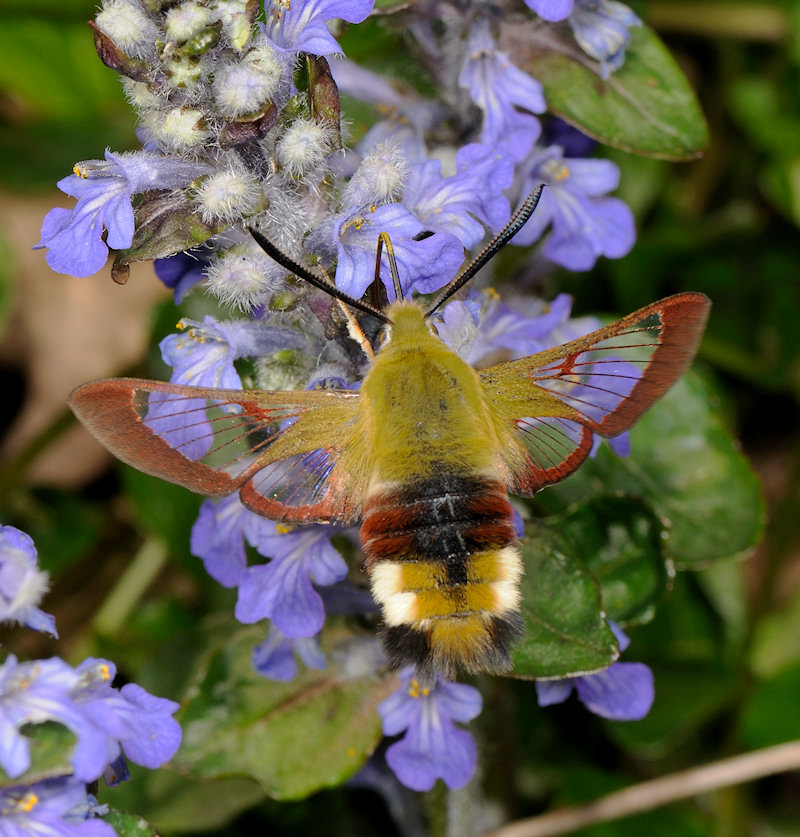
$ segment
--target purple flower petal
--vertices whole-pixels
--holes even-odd
[[[391,238],[404,295],[409,296],[413,290],[423,293],[431,293],[443,287],[456,272],[464,257],[463,247],[456,237],[447,233],[438,233],[418,241],[413,238],[425,230],[425,226],[401,204],[391,203],[366,213],[361,217],[340,218],[336,226],[336,234],[338,242],[338,261],[336,273],[336,285],[358,299],[373,280],[378,234],[385,231]],[[384,250],[381,276],[391,300],[395,295]]]
[[[468,90],[472,99],[483,112],[484,121],[480,140],[487,145],[500,146],[516,161],[524,160],[541,132],[541,125],[533,114],[545,112],[546,107],[541,84],[530,76],[514,66],[506,54],[498,51],[487,20],[481,19],[471,24],[466,47],[466,56],[459,78],[459,85]]]
[[[547,706],[562,703],[569,697],[574,688],[574,683],[572,677],[558,680],[537,680],[535,684],[537,693],[537,699],[539,706]]]
[[[273,559],[268,564],[250,567],[242,574],[235,614],[239,621],[250,623],[269,617],[287,637],[296,638],[313,636],[321,630],[325,616],[323,601],[311,583],[312,576],[318,584],[331,584],[341,580],[346,575],[347,565],[328,540],[336,528],[327,526],[314,526],[285,531],[276,524],[269,522],[267,526],[259,527],[255,546],[260,553]]]
[[[558,680],[541,680],[536,682],[538,702],[541,707],[565,701],[574,688],[579,698],[590,711],[602,717],[618,721],[639,720],[648,714],[654,699],[654,683],[652,671],[646,664],[638,663],[616,662],[602,672],[583,676]],[[628,647],[629,639],[614,622],[608,622],[616,637],[622,652]]]
[[[267,22],[263,31],[280,51],[306,52],[317,55],[325,55],[341,52],[341,47],[327,29],[326,22],[333,19],[340,18],[352,23],[362,22],[372,10],[375,0],[292,0],[291,4],[283,2],[275,4],[266,4]],[[277,9],[269,7],[277,4]]]
[[[537,13],[541,17],[550,21],[559,21],[565,19],[573,11],[574,0],[524,0],[527,6]]]
[[[119,757],[120,745],[130,760],[145,767],[154,768],[160,766],[172,757],[180,744],[181,732],[179,725],[172,716],[180,706],[175,702],[154,696],[134,683],[127,684],[118,691],[109,685],[114,675],[113,665],[104,660],[87,659],[75,670],[81,677],[80,685],[72,691],[71,698],[89,720],[92,726],[105,737],[107,754],[106,765]]]
[[[131,246],[134,230],[134,217],[131,202],[132,195],[147,190],[180,188],[199,176],[212,170],[206,163],[169,158],[146,152],[127,154],[114,154],[107,150],[104,161],[92,160],[76,164],[75,172],[57,183],[62,192],[79,199],[73,210],[52,209],[43,220],[41,239],[33,249],[49,248],[46,261],[54,271],[82,277],[89,276],[101,269],[107,259],[109,248],[122,249]],[[101,238],[105,229],[106,241]]]
[[[154,269],[157,276],[164,285],[173,291],[173,298],[176,305],[180,304],[183,298],[192,287],[205,279],[204,269],[206,262],[200,256],[191,254],[187,252],[182,252],[172,256],[154,260]]]
[[[602,78],[607,78],[623,64],[627,47],[630,42],[630,27],[641,25],[641,21],[630,8],[614,0],[577,0],[574,10],[569,19],[575,38],[579,45],[586,53],[600,62]]]
[[[546,186],[534,216],[512,240],[516,245],[527,245],[538,239],[548,224],[552,224],[552,232],[544,244],[542,251],[546,258],[571,270],[589,270],[599,257],[620,258],[629,252],[635,240],[635,225],[632,213],[625,203],[615,198],[600,197],[605,188],[614,186],[618,180],[618,168],[610,161],[566,159],[558,147],[552,146],[532,158],[525,185],[544,182]]]
[[[320,649],[318,639],[314,637],[291,638],[286,636],[273,625],[265,641],[253,649],[252,660],[255,670],[262,676],[268,679],[285,682],[291,681],[296,676],[298,668],[296,657],[297,655],[307,667],[320,670],[326,668],[325,656]]]
[[[576,679],[576,690],[580,699],[590,711],[603,717],[620,721],[641,719],[648,714],[654,699],[654,684],[652,671],[647,665],[640,663],[617,662],[603,672]]]
[[[402,783],[414,791],[429,791],[433,786],[440,777],[452,790],[466,786],[474,772],[477,761],[477,751],[473,737],[465,730],[459,729],[447,721],[430,727],[426,734],[409,731],[405,737],[389,746],[386,753],[386,761]]]
[[[457,173],[449,177],[441,177],[441,163],[437,160],[430,160],[413,168],[405,192],[403,203],[431,230],[451,233],[459,238],[465,248],[472,248],[485,234],[484,225],[493,230],[499,230],[510,216],[510,205],[502,191],[510,186],[513,178],[513,164],[510,158],[492,147],[475,143],[462,147],[456,155]]]
[[[209,574],[225,587],[237,586],[247,565],[245,550],[245,540],[252,545],[256,544],[261,526],[269,527],[271,523],[243,506],[236,494],[218,501],[204,500],[191,534],[191,553],[202,559]]]
[[[482,705],[480,693],[472,687],[439,679],[433,688],[422,687],[408,669],[403,674],[401,687],[378,706],[385,735],[396,735],[405,731],[403,738],[389,746],[386,753],[386,761],[403,784],[415,790],[429,790],[439,777],[452,789],[463,787],[472,776],[477,760],[475,742],[467,731],[456,727],[453,721],[469,721],[478,715]]]
[[[58,637],[53,616],[42,611],[38,606],[48,587],[48,576],[38,568],[36,547],[29,535],[11,526],[0,526],[0,621],[10,621],[25,625],[35,630],[49,632],[53,637]]]
[[[71,776],[60,776],[43,780],[31,785],[7,786],[0,789],[0,833],[5,837],[87,837],[116,837],[116,833],[110,825],[99,819],[91,818],[98,810],[87,795],[85,783]]]

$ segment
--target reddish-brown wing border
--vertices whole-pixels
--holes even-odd
[[[701,293],[682,293],[657,301],[603,328],[561,346],[522,359],[500,364],[481,373],[481,379],[510,472],[508,487],[512,491],[526,496],[571,474],[591,451],[591,432],[610,438],[627,430],[659,398],[664,395],[689,366],[697,350],[710,309],[710,299]],[[614,377],[613,364],[618,361],[636,367],[636,377],[629,380],[630,391],[599,419],[600,409],[592,402],[591,390],[579,382],[584,369],[606,364],[600,378],[607,394],[613,390]],[[568,393],[576,387],[584,387],[583,400]],[[528,418],[524,431],[519,425]],[[606,359],[613,354],[615,361]]]
[[[241,488],[243,502],[257,512],[278,519],[307,520],[353,519],[358,517],[361,486],[344,479],[340,469],[319,502],[300,502],[294,507],[257,492],[252,481],[268,466],[322,449],[335,461],[345,444],[344,435],[357,419],[359,394],[324,391],[274,392],[218,389],[175,385],[162,382],[124,378],[96,381],[78,387],[69,398],[70,407],[95,438],[120,460],[144,472],[205,495],[225,496]],[[176,402],[206,401],[219,408],[231,407],[237,410],[223,421],[228,432],[241,425],[242,437],[260,432],[259,448],[254,456],[242,458],[240,450],[236,455],[239,461],[236,467],[226,467],[224,443],[216,449],[218,462],[212,465],[186,456],[151,429],[143,418],[140,401],[153,393],[176,397]],[[186,422],[187,427],[212,425],[199,421],[196,407]],[[288,419],[296,419],[295,424],[286,427]]]

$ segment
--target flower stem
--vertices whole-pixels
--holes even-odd
[[[144,543],[98,611],[93,622],[94,628],[99,635],[114,635],[128,620],[130,615],[150,585],[161,570],[168,557],[168,550],[166,545],[160,538],[150,537]]]
[[[487,833],[483,837],[552,837],[602,822],[607,822],[637,813],[645,812],[672,802],[800,767],[800,739],[744,754],[641,783],[607,795],[586,804],[565,808],[513,823]]]
[[[679,2],[654,2],[647,6],[647,21],[660,32],[675,32],[718,39],[722,37],[737,38],[751,41],[774,42],[783,41],[789,37],[791,30],[789,18],[785,10],[776,4],[768,5],[757,3],[733,2],[698,2],[694,0]]]

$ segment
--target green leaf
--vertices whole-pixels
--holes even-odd
[[[761,617],[756,624],[750,648],[750,666],[757,677],[766,678],[793,664],[800,664],[800,644],[797,639],[800,634],[800,597],[794,596],[784,607]]]
[[[607,668],[619,656],[616,641],[603,615],[598,585],[577,556],[572,545],[566,537],[555,529],[539,524],[532,535],[525,538],[521,546],[525,572],[521,587],[522,597],[521,610],[525,625],[525,636],[510,650],[514,669],[511,676],[527,679],[533,678],[578,676]]]
[[[348,671],[349,666],[339,667],[331,658],[356,660],[364,652],[339,636],[339,646],[331,653],[336,631],[327,631],[325,648],[329,653],[329,667],[322,671],[306,670],[289,683],[277,683],[258,676],[251,667],[252,648],[264,639],[264,627],[243,629],[211,653],[200,666],[180,718],[184,733],[183,745],[173,762],[177,769],[199,779],[214,779],[229,776],[246,776],[258,780],[269,795],[277,799],[301,799],[323,788],[339,785],[361,768],[382,737],[381,723],[375,707],[398,686],[395,675],[380,678],[371,672]]]
[[[152,771],[132,765],[130,779],[114,789],[99,788],[100,802],[112,803],[116,808],[137,812],[164,834],[203,834],[215,829],[221,829],[243,811],[253,808],[266,798],[263,788],[251,778],[228,778],[215,781],[192,780],[184,775],[179,775],[167,767]]]
[[[794,664],[769,679],[759,683],[750,694],[741,712],[741,732],[742,738],[748,748],[757,748],[774,745],[791,740],[800,739],[800,714],[797,710],[798,696],[800,692],[800,664]]]
[[[158,837],[158,834],[152,826],[139,816],[124,813],[112,809],[103,818],[116,832],[119,837]]]
[[[29,744],[31,764],[28,770],[21,776],[11,778],[0,768],[0,787],[15,785],[34,783],[50,777],[68,775],[72,774],[73,770],[71,759],[74,745],[76,740],[74,734],[62,725],[54,722],[46,722],[41,724],[30,724],[23,727],[22,731]]]
[[[657,404],[643,416],[631,432],[632,456],[619,458],[605,445],[569,479],[539,494],[539,503],[551,513],[598,496],[616,492],[645,498],[668,526],[667,550],[679,568],[697,568],[719,559],[746,555],[759,541],[763,531],[765,510],[758,480],[730,434],[718,407],[719,399],[712,387],[698,376],[686,376]]]
[[[634,153],[668,160],[686,160],[698,157],[709,142],[707,125],[688,81],[660,39],[646,26],[631,28],[631,39],[623,66],[606,80],[601,77],[599,64],[580,49],[566,24],[537,23],[508,19],[500,24],[499,47],[513,56],[516,65],[528,72],[543,84],[548,111],[564,119],[598,141]]]
[[[548,525],[561,530],[569,539],[576,554],[581,556],[600,585],[604,610],[609,618],[623,625],[640,624],[652,618],[654,605],[660,600],[669,584],[673,571],[664,549],[664,526],[646,502],[626,496],[598,498],[569,510],[564,514],[547,520]]]

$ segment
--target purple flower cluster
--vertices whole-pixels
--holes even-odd
[[[333,76],[344,89],[395,115],[372,128],[354,153],[341,157],[337,98],[320,82],[319,94],[334,110],[326,116],[293,112],[287,105],[296,93],[292,69],[301,52],[321,57],[342,51],[325,24],[332,18],[361,22],[373,9],[370,1],[267,2],[264,22],[252,27],[255,6],[233,10],[219,0],[149,14],[134,0],[106,0],[94,24],[109,47],[103,54],[124,77],[129,98],[140,115],[145,150],[78,163],[58,187],[78,200],[73,210],[53,209],[45,219],[38,248],[48,247],[47,262],[57,271],[85,277],[101,268],[109,251],[130,248],[138,224],[152,223],[131,204],[136,195],[159,196],[157,239],[158,273],[179,298],[201,281],[223,302],[248,311],[268,305],[286,291],[285,278],[246,235],[245,225],[254,225],[293,256],[306,255],[331,270],[339,287],[358,297],[370,282],[378,232],[391,235],[404,292],[433,293],[444,285],[463,260],[463,251],[507,221],[513,180],[548,184],[538,215],[518,239],[518,244],[534,242],[552,224],[542,255],[571,270],[588,270],[600,254],[615,259],[629,251],[634,235],[632,216],[620,201],[601,197],[616,186],[616,168],[602,160],[564,160],[559,146],[541,146],[541,115],[547,108],[541,84],[517,66],[496,40],[498,17],[484,8],[471,11],[463,26],[434,39],[422,24],[412,30],[436,67],[451,63],[454,44],[458,71],[436,79],[447,105],[402,92],[365,70],[337,60]],[[621,64],[636,15],[612,0],[531,0],[530,7],[547,20],[568,19],[579,43],[608,74]],[[472,144],[428,151],[426,138],[449,123],[471,125]],[[160,218],[171,209],[182,217],[185,234],[163,232]],[[219,39],[198,37],[216,27],[222,32]],[[206,243],[201,253],[191,246]]]
[[[53,270],[83,277],[99,270],[112,250],[144,247],[177,302],[201,285],[221,303],[243,313],[240,319],[185,320],[160,346],[173,383],[228,389],[292,390],[324,381],[350,386],[364,376],[364,359],[331,337],[334,305],[262,253],[248,232],[255,228],[294,260],[329,277],[345,292],[359,299],[374,282],[378,235],[389,234],[403,295],[435,293],[447,284],[471,250],[509,221],[512,205],[537,184],[546,184],[537,212],[513,241],[520,246],[540,241],[539,255],[571,271],[589,271],[599,257],[620,258],[632,248],[636,233],[630,209],[610,193],[618,187],[619,171],[609,160],[570,156],[572,144],[552,139],[541,123],[548,106],[541,83],[515,64],[513,51],[503,47],[501,5],[452,3],[445,15],[432,3],[419,5],[410,35],[427,58],[438,97],[430,99],[344,60],[326,60],[343,50],[327,23],[337,18],[356,24],[369,16],[375,0],[265,0],[263,17],[255,19],[259,4],[218,0],[147,5],[135,0],[104,0],[93,26],[103,59],[123,76],[126,94],[139,116],[143,150],[80,163],[58,186],[78,201],[71,210],[55,208],[44,219],[40,243]],[[289,681],[298,671],[298,660],[311,669],[327,665],[319,642],[332,592],[347,576],[347,564],[332,543],[333,526],[286,527],[253,514],[235,497],[204,501],[191,535],[191,549],[218,583],[237,590],[236,618],[245,624],[270,620],[266,638],[253,652],[253,667],[266,678]],[[20,776],[28,752],[21,725],[55,719],[76,732],[75,777],[87,781],[120,768],[120,753],[151,767],[169,758],[180,737],[171,715],[176,707],[131,685],[112,690],[110,664],[91,660],[74,671],[58,659],[31,668],[5,723],[13,746],[3,757]],[[421,686],[411,671],[402,673],[403,687],[379,707],[386,735],[403,735],[387,749],[387,761],[403,784],[425,790],[441,778],[452,788],[465,786],[474,770],[477,750],[470,734],[458,726],[480,713],[481,695],[472,687],[443,680]],[[441,337],[473,365],[499,350],[519,358],[562,343],[596,328],[595,322],[571,320],[568,296],[506,304],[475,292],[443,309],[436,322]],[[527,0],[529,20],[564,21],[604,78],[621,67],[637,17],[615,0]],[[0,546],[0,616],[53,632],[52,619],[37,609],[45,583],[31,568],[30,549],[9,533],[8,560]],[[210,452],[215,437],[204,407],[190,431],[171,415],[168,397],[153,393],[144,422],[192,460]],[[593,706],[601,705],[612,684],[639,674],[620,663],[601,674],[540,688],[540,701],[574,688]],[[339,91],[372,103],[381,116],[352,150],[342,148]],[[378,274],[390,301],[396,295],[385,250]],[[25,665],[8,658],[9,679]],[[23,697],[38,699],[34,716]],[[622,436],[614,449],[625,453],[627,437]]]
[[[0,789],[0,836],[5,837],[25,837],[30,834],[39,837],[116,837],[116,832],[111,826],[96,817],[106,812],[106,806],[97,806],[92,796],[87,794],[85,783],[73,777],[57,777],[44,780],[33,785],[6,786]]]
[[[126,758],[145,767],[156,768],[172,758],[181,741],[181,729],[172,716],[179,704],[154,696],[133,682],[116,689],[112,685],[116,672],[113,662],[89,658],[74,668],[58,657],[22,663],[12,654],[0,664],[0,767],[11,780],[20,779],[19,785],[8,785],[0,791],[0,835],[34,834],[85,837],[114,837],[114,829],[94,817],[104,812],[87,793],[86,784],[102,778],[111,787],[128,777]],[[0,601],[3,617],[56,635],[54,619],[36,606],[46,587],[46,575],[38,569],[35,546],[29,536],[9,525],[0,527]],[[31,766],[30,726],[53,722],[68,728],[76,740],[69,758],[73,773],[36,782],[25,782],[25,775]]]
[[[39,569],[37,562],[37,552],[33,541],[30,536],[12,526],[0,526],[0,621],[15,622],[33,629],[46,632],[57,638],[57,634],[54,617],[37,607],[48,588],[48,575]]]
[[[179,708],[175,702],[153,696],[135,684],[127,684],[118,690],[110,686],[116,672],[113,663],[98,659],[88,659],[75,668],[58,658],[21,663],[11,654],[0,667],[0,765],[11,778],[21,777],[30,766],[29,741],[21,729],[26,725],[54,721],[65,726],[76,735],[76,745],[71,759],[75,777],[85,782],[95,781],[102,776],[108,767],[114,765],[121,753],[134,762],[150,768],[159,766],[171,758],[180,743],[180,726],[171,716]]]
[[[128,777],[125,758],[148,768],[159,767],[174,755],[181,741],[180,727],[172,717],[179,704],[152,695],[132,682],[117,690],[111,686],[116,670],[111,662],[89,658],[74,669],[58,657],[21,663],[11,654],[0,667],[0,766],[11,779],[22,778],[31,765],[30,742],[25,732],[29,725],[55,722],[66,727],[74,734],[76,741],[71,757],[73,771],[71,775],[4,788],[0,795],[0,834],[6,834],[5,827],[16,828],[8,834],[35,834],[114,835],[113,829],[91,816],[101,812],[87,795],[86,784],[102,777],[111,787]]]
[[[261,517],[245,508],[235,495],[219,501],[204,501],[192,532],[191,545],[193,554],[202,559],[209,574],[225,586],[239,588],[235,612],[236,618],[247,625],[269,618],[271,625],[267,639],[253,651],[254,668],[264,677],[277,680],[291,680],[296,672],[295,653],[309,668],[325,668],[325,661],[315,637],[321,631],[325,618],[325,607],[317,586],[333,585],[347,575],[347,565],[329,540],[336,531],[335,527],[321,525],[290,528]],[[248,566],[244,544],[249,544],[260,556],[270,559],[268,563]]]

